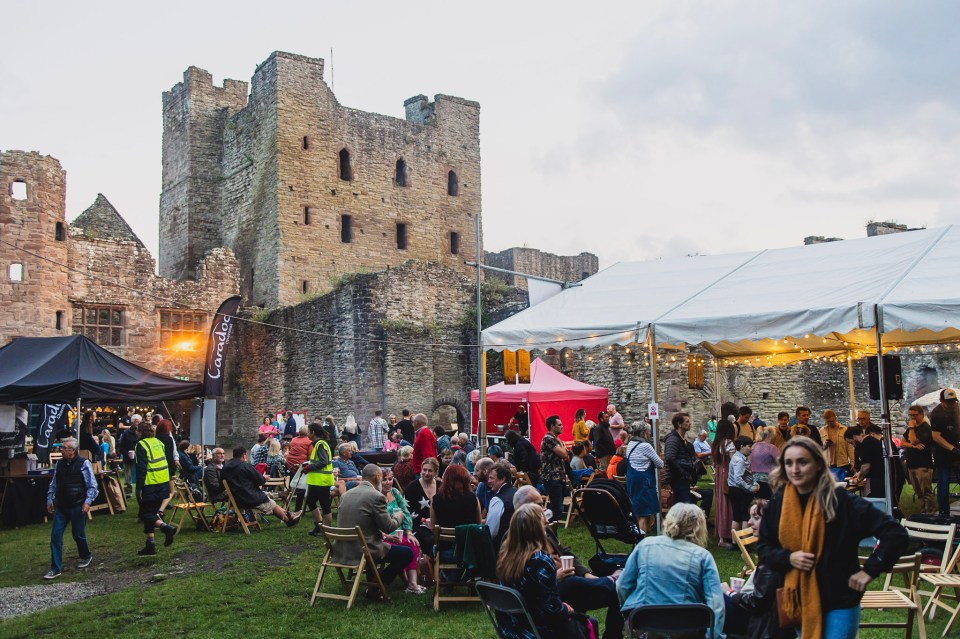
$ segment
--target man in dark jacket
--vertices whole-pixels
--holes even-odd
[[[246,461],[247,450],[241,446],[233,449],[233,458],[225,463],[221,473],[221,479],[227,483],[238,506],[242,509],[251,509],[265,515],[273,514],[283,521],[289,528],[299,523],[299,515],[294,515],[285,511],[261,490],[266,483],[266,478],[256,470],[254,466]]]
[[[221,481],[221,472],[224,465],[225,457],[225,452],[222,448],[218,447],[212,451],[212,459],[207,465],[203,475],[203,479],[207,494],[207,500],[211,502],[219,502],[226,501],[226,496]]]
[[[142,421],[142,417],[135,413],[131,418],[131,426],[122,432],[117,443],[117,451],[123,462],[124,472],[124,482],[127,499],[132,497],[132,487],[136,480],[134,476],[135,464],[134,452],[138,441],[137,429]]]
[[[85,533],[86,518],[90,507],[98,495],[98,491],[91,464],[88,460],[78,457],[78,441],[72,437],[62,441],[62,459],[57,462],[47,495],[47,512],[53,515],[53,523],[51,535],[51,566],[49,572],[44,575],[44,579],[54,579],[60,576],[62,571],[62,560],[63,538],[67,523],[71,523],[72,535],[78,549],[78,568],[84,568],[90,565],[92,557]]]
[[[541,465],[541,458],[532,444],[524,437],[515,431],[507,431],[505,436],[508,445],[512,446],[513,454],[511,460],[517,471],[527,473],[531,483],[535,486],[539,483],[539,476]]]
[[[691,492],[691,488],[697,481],[699,468],[692,445],[686,439],[686,433],[690,430],[692,423],[689,414],[681,412],[674,415],[672,421],[674,430],[667,435],[664,442],[665,479],[673,491],[674,503],[697,503]],[[713,500],[713,490],[709,488],[697,488],[702,500],[701,507],[709,515]]]

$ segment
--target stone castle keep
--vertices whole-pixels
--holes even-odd
[[[308,294],[328,292],[344,273],[380,271],[412,259],[433,261],[470,275],[462,255],[475,256],[475,216],[481,214],[479,104],[459,98],[439,94],[432,103],[422,94],[405,101],[406,120],[354,110],[341,105],[323,80],[324,61],[276,51],[256,69],[249,90],[246,82],[229,80],[214,88],[210,74],[193,66],[185,72],[184,80],[163,95],[163,188],[160,203],[160,274],[175,279],[191,278],[197,264],[211,248],[230,247],[242,265],[241,288],[247,304],[273,307],[294,304]]]
[[[324,61],[276,51],[258,66],[250,83],[227,79],[217,88],[209,72],[190,66],[181,82],[163,94],[163,141],[159,265],[104,195],[68,224],[65,198],[66,174],[57,159],[31,152],[0,152],[0,346],[17,336],[84,335],[131,361],[169,375],[200,379],[207,332],[220,301],[238,292],[243,298],[242,316],[226,376],[226,395],[218,404],[218,441],[249,444],[265,411],[287,408],[367,422],[377,408],[395,414],[406,408],[425,412],[440,424],[469,419],[469,390],[476,387],[474,270],[463,263],[475,259],[477,216],[482,214],[478,103],[443,95],[407,99],[404,120],[343,107],[323,80]],[[846,366],[813,362],[775,369],[723,367],[718,394],[750,404],[766,419],[805,402],[818,414],[831,407],[847,422]],[[649,373],[637,348],[537,353],[557,368],[587,383],[605,385],[628,421],[641,420],[649,400]],[[530,247],[483,253],[487,265],[568,281],[587,278],[600,268],[596,255],[555,256]],[[713,375],[702,390],[688,390],[682,354],[666,354],[659,374],[662,411],[690,410],[698,424],[713,410]],[[903,357],[906,396],[960,382],[960,360],[954,352],[914,353]],[[486,286],[488,326],[526,307],[526,278],[489,273]],[[867,399],[865,367],[857,361],[854,371],[858,407],[878,408]],[[497,383],[498,355],[490,354],[488,383]]]

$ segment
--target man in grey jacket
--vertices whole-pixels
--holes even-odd
[[[386,500],[380,489],[382,470],[376,464],[369,464],[363,468],[360,483],[342,496],[338,511],[338,528],[360,528],[375,563],[385,563],[386,567],[380,572],[380,578],[387,587],[413,559],[413,550],[399,545],[390,545],[384,542],[384,534],[393,533],[403,522],[403,513],[397,510],[392,516],[388,514]],[[333,559],[339,563],[354,564],[359,562],[362,552],[360,544],[356,542],[338,542],[333,549]],[[368,588],[366,594],[369,598],[380,599],[381,595],[376,588]],[[367,568],[369,581],[373,579],[374,565]]]

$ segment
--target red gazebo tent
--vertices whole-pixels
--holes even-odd
[[[541,439],[546,434],[545,421],[549,415],[559,415],[563,424],[562,440],[572,440],[572,427],[576,411],[581,408],[586,410],[587,418],[596,421],[597,415],[608,405],[608,389],[583,383],[570,378],[538,358],[531,363],[531,384],[510,384],[500,383],[487,388],[487,434],[498,434],[497,424],[506,425],[522,403],[528,406],[531,442],[539,449]],[[473,433],[476,433],[479,413],[479,391],[474,389],[471,393]]]

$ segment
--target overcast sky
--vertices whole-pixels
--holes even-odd
[[[960,4],[952,2],[686,2],[572,3],[494,2],[244,2],[194,2],[17,2],[5,4],[0,42],[0,149],[35,150],[58,158],[68,173],[67,218],[72,220],[102,191],[157,256],[161,155],[161,97],[191,64],[211,71],[218,85],[225,77],[249,81],[256,66],[277,49],[325,59],[340,103],[403,118],[403,101],[412,95],[446,93],[481,102],[483,222],[487,250],[526,245],[561,254],[597,253],[603,268],[617,261],[798,245],[806,235],[862,237],[867,220],[893,220],[913,226],[938,226],[960,221]]]

